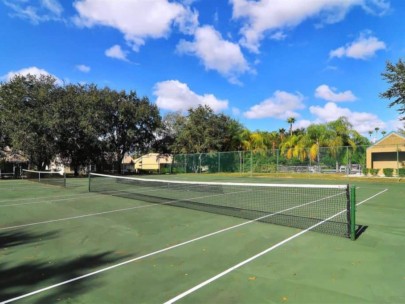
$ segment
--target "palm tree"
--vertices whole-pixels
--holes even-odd
[[[294,117],[290,117],[287,119],[287,123],[290,124],[290,131],[289,129],[290,133],[290,137],[292,134],[292,128],[293,124],[297,121],[296,120]]]
[[[373,131],[368,131],[370,138],[370,140],[373,133]]]
[[[376,138],[378,138],[378,132],[380,129],[381,128],[377,127],[375,129],[376,134]]]
[[[384,130],[381,132],[381,133],[384,137],[387,132]]]
[[[284,128],[280,128],[278,132],[279,133],[280,141],[283,142],[284,140],[286,130]]]

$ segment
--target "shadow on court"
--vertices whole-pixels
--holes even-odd
[[[128,257],[123,255],[116,256],[110,251],[94,254],[90,254],[69,260],[51,261],[36,261],[28,262],[24,261],[13,263],[0,263],[0,302],[58,283],[84,275],[106,265],[111,264]],[[100,286],[100,282],[94,279],[87,279],[83,280],[78,280],[69,284],[60,286],[56,288],[37,295],[30,299],[30,303],[54,303],[63,298],[67,298],[81,293],[85,293],[95,285]],[[36,243],[54,238],[58,235],[58,231],[39,234],[23,232],[6,232],[0,233],[0,250],[6,251],[8,247],[22,246],[28,244]]]
[[[56,231],[39,234],[30,233],[17,231],[11,232],[0,232],[0,249],[9,247],[13,247],[37,242],[51,239],[55,238],[59,233]]]

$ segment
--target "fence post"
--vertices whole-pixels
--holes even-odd
[[[279,164],[279,149],[276,149],[276,173],[278,173],[279,169],[278,170]]]
[[[399,178],[399,146],[397,143],[397,174]]]
[[[220,158],[221,152],[218,152],[218,173],[220,173]]]
[[[251,165],[251,176],[253,176],[253,154],[252,150],[250,151],[251,157],[251,161],[250,159]]]

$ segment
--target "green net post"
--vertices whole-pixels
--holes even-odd
[[[356,188],[355,186],[351,186],[350,191],[350,236],[351,240],[355,240],[356,238],[356,221],[355,223],[356,215]]]
[[[89,172],[88,175],[88,191],[91,192],[91,172]]]
[[[64,187],[66,188],[67,184],[66,185],[67,181],[66,178],[66,173],[63,173],[63,177],[64,181],[63,186]]]

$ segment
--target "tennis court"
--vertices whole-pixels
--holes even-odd
[[[403,182],[391,182],[349,181],[356,186],[357,222],[363,232],[355,241],[339,236],[279,225],[239,216],[200,211],[169,204],[151,200],[139,195],[121,195],[122,187],[109,193],[100,190],[109,183],[91,184],[100,191],[89,192],[89,178],[67,179],[66,187],[51,185],[24,180],[0,180],[0,302],[5,303],[258,303],[399,303],[405,300],[405,267],[403,261],[405,253],[405,223],[403,219],[405,208],[405,186]],[[177,175],[160,177],[171,180],[248,184],[256,183],[325,184],[319,180],[301,180],[211,175]],[[223,195],[224,188],[211,187],[196,191],[199,196]],[[131,188],[132,183],[113,182]],[[248,200],[246,192],[235,196]],[[345,181],[334,181],[333,184],[345,184]],[[321,221],[314,224],[320,226],[327,224]],[[285,197],[292,191],[286,188]],[[270,204],[272,195],[267,195]]]

